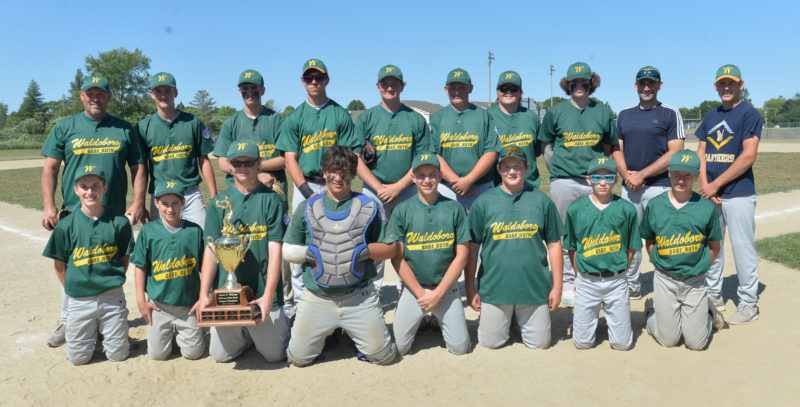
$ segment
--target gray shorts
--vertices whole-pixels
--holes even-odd
[[[154,360],[166,360],[172,352],[172,339],[175,335],[182,356],[188,359],[199,359],[204,353],[204,335],[201,328],[196,327],[196,314],[187,314],[191,307],[183,306],[174,306],[151,300],[160,310],[152,310],[152,325],[148,327],[148,355]]]
[[[436,309],[431,312],[439,322],[442,329],[442,333],[448,350],[452,353],[458,355],[466,353],[470,347],[470,342],[463,305],[458,287],[458,283],[454,283],[446,292]],[[398,350],[402,356],[409,352],[419,325],[426,313],[419,307],[415,295],[405,286],[398,301],[393,323],[393,331]],[[428,287],[432,289],[436,287]]]
[[[68,313],[66,329],[66,354],[68,361],[75,365],[81,365],[86,363],[90,360],[95,349],[98,332],[103,335],[102,344],[108,359],[114,361],[122,361],[128,358],[130,348],[127,319],[128,315],[127,306],[122,286],[118,286],[96,296],[78,297],[68,297]]]

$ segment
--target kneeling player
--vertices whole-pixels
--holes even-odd
[[[466,212],[462,204],[439,195],[437,190],[441,175],[438,157],[434,154],[422,154],[414,158],[412,168],[412,179],[417,187],[417,196],[398,204],[389,222],[390,240],[400,242],[402,250],[399,257],[395,259],[396,269],[405,286],[398,302],[393,324],[394,335],[400,355],[404,355],[410,350],[416,332],[425,314],[430,311],[439,320],[447,348],[452,354],[465,354],[470,346],[465,316],[457,281],[467,261],[469,234]]]
[[[647,318],[647,329],[660,345],[671,347],[677,345],[682,335],[686,347],[693,350],[700,350],[706,347],[713,328],[718,330],[724,326],[724,319],[709,300],[706,285],[706,273],[719,251],[722,236],[717,209],[713,202],[692,191],[693,184],[699,174],[700,160],[695,152],[683,149],[673,155],[669,163],[669,172],[672,189],[652,199],[646,208],[640,227],[641,237],[645,239],[650,259],[656,268],[654,280],[654,310]]]
[[[501,151],[497,167],[503,184],[486,192],[475,201],[469,213],[471,237],[468,263],[465,272],[465,282],[469,304],[480,313],[478,336],[479,344],[489,348],[499,348],[508,341],[511,318],[514,312],[521,329],[523,343],[530,348],[548,348],[551,342],[551,328],[550,313],[559,306],[562,289],[562,248],[563,224],[554,204],[544,193],[525,187],[525,175],[528,169],[526,154],[517,146],[508,146]],[[476,271],[478,271],[478,290],[474,289]],[[480,271],[476,270],[479,252],[481,257]],[[550,270],[546,266],[549,258]]]
[[[607,157],[594,158],[585,180],[592,188],[592,193],[573,202],[568,208],[565,221],[567,235],[565,241],[573,267],[577,272],[573,324],[573,342],[578,349],[587,349],[594,345],[600,308],[604,308],[608,329],[609,341],[613,349],[622,350],[630,349],[633,340],[627,282],[625,273],[637,248],[641,250],[641,239],[639,235],[637,213],[634,205],[611,193],[617,179],[615,162]]]

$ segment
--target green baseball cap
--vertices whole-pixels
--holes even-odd
[[[440,168],[440,163],[438,158],[436,154],[428,153],[422,153],[424,154],[419,154],[414,157],[412,163],[412,171],[416,170],[419,167],[423,165],[431,165],[437,168]]]
[[[589,166],[588,165],[587,175],[591,174],[598,170],[603,169],[609,170],[613,173],[617,173],[617,167],[614,160],[610,157],[602,156],[603,157],[598,157],[592,160]]]
[[[450,83],[457,82],[463,83],[471,86],[471,79],[469,74],[466,70],[459,68],[455,68],[449,72],[447,76],[446,85],[449,85]]]
[[[699,175],[700,161],[699,157],[693,150],[684,149],[673,154],[669,162],[669,171],[684,171],[695,175]]]
[[[509,70],[501,73],[498,78],[497,82],[497,86],[505,84],[512,84],[517,86],[522,87],[521,78],[517,72]]]
[[[256,70],[249,69],[242,72],[239,76],[237,86],[246,83],[251,83],[260,86],[264,86],[264,81],[262,75]]]
[[[174,194],[178,196],[183,199],[184,197],[184,186],[180,182],[173,180],[165,180],[161,181],[156,181],[155,186],[153,197],[157,199],[164,195],[169,194]]]
[[[324,62],[318,59],[308,59],[303,66],[302,74],[311,69],[314,69],[326,74],[328,73]]]
[[[591,74],[592,72],[590,67],[587,63],[583,62],[576,62],[568,67],[566,79],[569,81],[576,79],[591,79]]]
[[[742,77],[740,69],[736,65],[728,64],[724,65],[717,70],[716,75],[715,83],[723,79],[729,78],[734,80],[740,82]]]
[[[398,79],[402,82],[403,80],[402,72],[398,66],[392,65],[387,65],[379,69],[378,76],[378,82],[387,77],[394,77]]]
[[[110,93],[110,86],[108,80],[101,76],[94,75],[86,77],[83,82],[81,87],[81,91],[86,91],[91,88],[96,87],[100,89],[106,93]]]
[[[94,175],[100,177],[105,183],[106,179],[105,174],[101,167],[91,163],[87,163],[89,164],[79,165],[76,171],[74,179],[74,183],[76,183],[82,178],[89,175]]]
[[[177,88],[176,83],[175,77],[171,74],[166,72],[160,72],[151,76],[150,81],[150,89],[152,90],[159,86],[168,86],[173,88]]]
[[[228,160],[232,160],[238,157],[246,157],[254,159],[259,159],[259,153],[257,145],[255,141],[247,139],[241,139],[231,143],[226,156]]]
[[[499,156],[498,163],[499,164],[507,158],[516,158],[520,159],[524,162],[527,162],[527,156],[525,152],[521,148],[517,146],[512,145],[503,148],[500,152]]]
[[[658,69],[652,66],[645,66],[638,71],[636,75],[636,83],[643,79],[650,79],[657,82],[661,82],[661,78],[660,73]]]

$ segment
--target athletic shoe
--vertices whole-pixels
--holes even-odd
[[[744,304],[740,304],[737,308],[737,310],[734,314],[729,320],[729,323],[735,325],[742,325],[747,324],[757,319],[759,315],[759,311],[757,306],[751,306]]]
[[[66,343],[65,335],[65,331],[66,327],[62,322],[53,333],[47,342],[48,346],[53,348],[61,346]]]
[[[629,298],[632,300],[639,300],[642,298],[640,290],[638,289],[629,288],[628,293],[629,291]]]
[[[709,312],[712,318],[712,326],[713,330],[718,331],[724,328],[725,324],[724,318],[721,312],[717,308],[713,301],[710,299],[713,297],[709,297]]]
[[[724,300],[721,296],[717,297],[713,296],[714,295],[709,295],[708,297],[710,301],[716,309],[716,310],[720,312],[725,312],[726,308]]]
[[[573,290],[566,290],[568,291],[563,291],[562,294],[561,302],[564,306],[569,307],[574,307],[575,297],[575,291]]]

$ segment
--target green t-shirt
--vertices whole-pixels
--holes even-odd
[[[74,180],[77,169],[84,165],[96,165],[103,169],[109,189],[103,197],[103,205],[114,213],[123,214],[126,209],[126,196],[129,182],[125,167],[126,163],[130,166],[143,163],[143,154],[140,140],[128,122],[107,114],[100,122],[92,120],[83,113],[75,115],[59,120],[49,134],[40,153],[42,156],[63,160],[65,166],[62,176],[61,187],[63,199],[62,207],[72,211],[78,211],[81,205],[79,197],[74,192]]]
[[[280,152],[276,150],[275,145],[279,135],[280,126],[283,121],[283,116],[265,106],[261,112],[254,120],[247,116],[243,110],[238,111],[225,120],[215,144],[213,154],[218,157],[226,157],[228,148],[232,142],[242,139],[249,139],[258,142],[259,155],[262,160],[268,160],[273,158],[280,157]],[[284,170],[273,172],[281,184],[282,189],[286,192],[286,175]],[[228,173],[227,178],[232,177]]]
[[[206,239],[210,236],[214,241],[220,237],[223,224],[223,217],[229,214],[216,204],[228,197],[234,212],[231,222],[236,230],[236,236],[241,238],[245,233],[250,235],[250,247],[235,272],[240,284],[250,286],[257,297],[263,296],[266,283],[269,258],[268,242],[282,242],[289,219],[285,211],[285,206],[278,194],[259,183],[258,189],[244,195],[233,185],[212,198],[207,208],[206,221],[204,229]],[[282,280],[279,278],[272,305],[283,305]],[[219,264],[216,285],[212,288],[218,288],[225,283],[227,273]]]
[[[127,280],[122,261],[123,257],[130,255],[134,247],[133,233],[127,217],[119,216],[108,210],[96,220],[89,218],[79,209],[60,221],[52,233],[44,250],[43,256],[66,263],[65,292],[72,297],[96,296],[108,290],[122,285]]]
[[[554,204],[544,193],[527,188],[515,196],[504,192],[501,187],[495,187],[480,196],[472,205],[469,215],[471,241],[481,244],[481,264],[478,271],[479,293],[483,302],[494,304],[512,304],[527,305],[546,304],[552,285],[552,280],[548,265],[548,253],[545,243],[559,241],[564,234],[562,222]]]
[[[425,204],[416,196],[401,202],[394,210],[390,219],[386,239],[387,243],[400,242],[404,243],[404,257],[421,285],[438,285],[456,255],[456,245],[469,242],[470,237],[466,211],[462,204],[439,195],[437,202],[432,207]]]
[[[201,120],[193,115],[180,111],[177,117],[171,122],[164,120],[156,113],[143,119],[136,124],[135,129],[143,144],[143,150],[149,161],[150,179],[149,192],[154,193],[154,181],[171,180],[176,180],[186,187],[198,185],[201,181],[197,158],[212,153],[214,146],[210,133],[205,127]]]
[[[473,105],[461,112],[457,112],[451,104],[432,115],[430,119],[432,151],[440,155],[456,174],[460,177],[467,175],[476,165],[481,157],[487,152],[497,152],[501,151],[501,145],[496,133],[492,129],[491,119],[487,110],[479,108]],[[490,170],[474,183],[477,185],[492,181],[493,176]]]
[[[612,145],[618,145],[618,139],[613,114],[605,105],[592,101],[582,110],[574,106],[571,101],[567,100],[556,105],[546,113],[536,139],[543,144],[554,144],[550,180],[565,178],[585,178],[590,162],[604,154],[604,144]]]
[[[667,191],[649,201],[644,213],[640,227],[641,237],[647,240],[655,240],[655,245],[649,259],[658,269],[685,276],[696,276],[707,272],[711,264],[711,255],[707,241],[720,241],[722,236],[717,207],[713,202],[695,193],[685,205],[678,210],[671,202]]]
[[[575,260],[579,271],[590,274],[599,274],[606,271],[615,272],[625,271],[628,267],[627,250],[643,248],[638,228],[638,217],[635,207],[629,202],[614,195],[608,206],[602,210],[598,209],[588,196],[582,197],[570,204],[566,214],[566,237],[564,241],[565,250],[576,250]]]
[[[395,183],[408,173],[414,156],[428,151],[429,128],[422,115],[404,105],[395,113],[388,112],[381,104],[364,111],[356,120],[355,131],[362,146],[368,141],[374,146],[377,152],[376,168],[371,172],[383,183]]]
[[[286,119],[281,126],[276,148],[283,152],[292,152],[298,154],[298,163],[306,177],[313,175],[318,176],[322,175],[321,159],[324,152],[330,147],[336,145],[341,145],[349,147],[359,154],[363,145],[355,134],[352,120],[348,112],[334,101],[330,99],[322,108],[317,109],[305,102],[298,106]]]
[[[158,219],[143,226],[138,235],[136,245],[131,257],[131,263],[143,269],[146,275],[145,289],[150,299],[166,304],[178,306],[190,306],[196,302],[200,291],[200,274],[204,249],[203,230],[196,224],[189,221],[183,221],[183,225],[174,233],[170,232],[163,223],[162,219]]]
[[[539,143],[535,141],[540,123],[538,115],[533,111],[520,106],[514,114],[508,115],[501,110],[499,104],[488,109],[493,123],[492,131],[497,134],[503,148],[511,146],[517,146],[525,152],[529,166],[525,179],[525,184],[533,189],[538,189],[540,184],[539,173],[536,161],[536,157],[540,155]],[[494,166],[491,171],[496,185],[501,184],[501,177]]]
[[[373,261],[367,260],[365,264],[365,271],[361,281],[356,286],[350,287],[335,288],[323,287],[317,284],[313,277],[313,269],[307,264],[303,264],[303,282],[305,287],[317,295],[326,296],[336,296],[345,294],[365,286],[377,275]],[[311,235],[305,215],[307,200],[305,200],[297,206],[283,241],[290,244],[307,246],[311,241]],[[379,205],[376,214],[366,230],[366,243],[385,242],[386,239],[384,235],[387,221],[384,210]],[[354,192],[349,199],[338,202],[326,196],[323,198],[326,210],[334,212],[342,212],[351,208],[353,196],[359,195]]]

